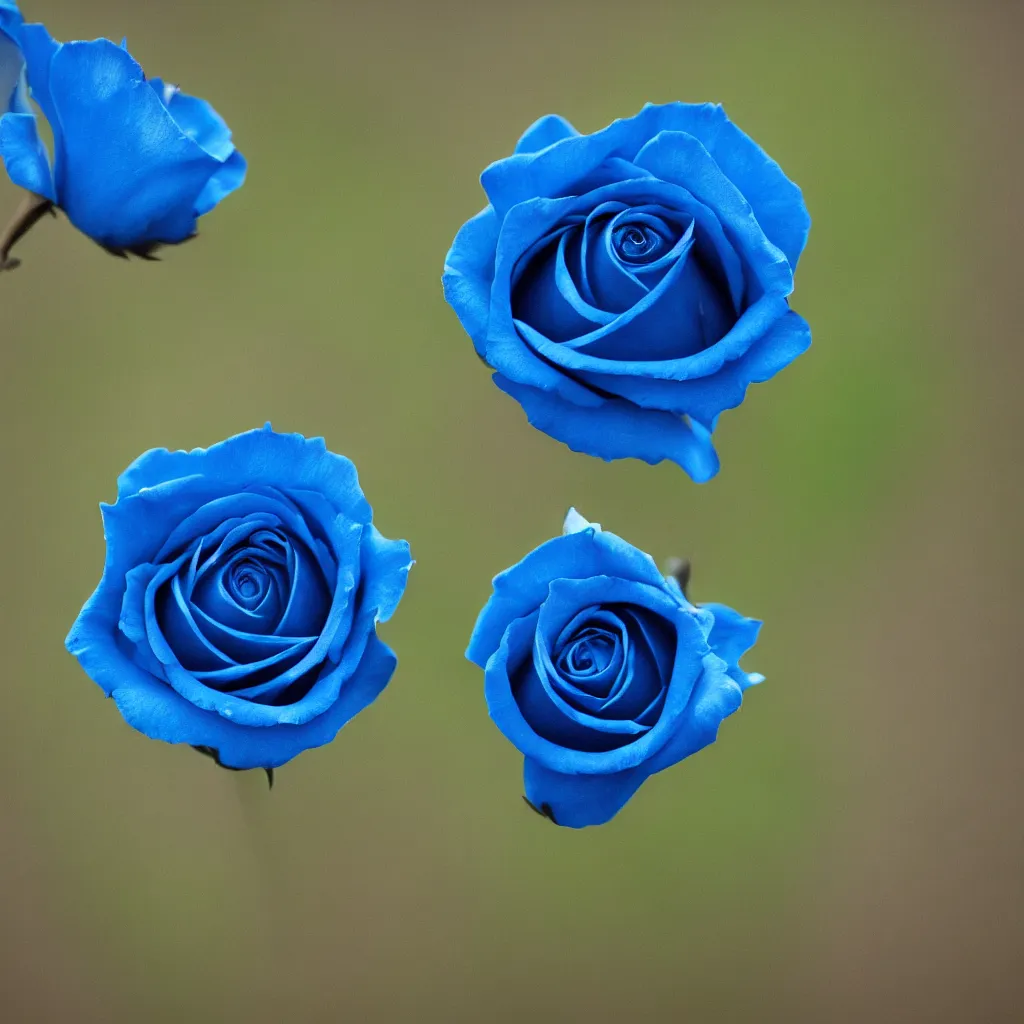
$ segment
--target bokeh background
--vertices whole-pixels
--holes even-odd
[[[15,1022],[361,1022],[880,1021],[992,1022],[1024,1020],[1021,576],[1024,572],[1020,308],[1022,9],[1013,3],[612,2],[160,2],[149,0],[24,0],[25,13],[61,38],[126,37],[144,66],[215,102],[251,163],[249,184],[204,221],[201,239],[152,265],[111,259],[63,222],[44,221],[20,246],[23,268],[0,279],[3,579],[0,733],[0,1020]],[[492,385],[440,293],[442,259],[458,226],[484,204],[476,178],[541,113],[560,111],[585,131],[669,98],[717,101],[802,184],[814,221],[793,304],[813,325],[813,350],[723,418],[717,438],[724,469],[713,483],[696,487],[675,467],[588,460],[529,428],[519,408]],[[103,542],[97,502],[114,499],[116,474],[145,448],[202,446],[266,421],[317,436],[355,460],[383,533],[409,538],[418,562],[399,613],[381,632],[401,657],[392,686],[333,743],[284,767],[271,794],[258,773],[223,773],[201,756],[135,735],[62,647],[64,635],[101,573]],[[650,781],[611,825],[579,832],[551,827],[521,803],[520,758],[487,719],[479,673],[461,654],[491,576],[556,531],[569,504],[660,557],[693,557],[695,598],[723,600],[767,622],[751,667],[768,675],[710,749]],[[4,179],[0,210],[19,198]]]

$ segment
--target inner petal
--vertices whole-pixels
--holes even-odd
[[[662,696],[670,682],[676,644],[674,630],[657,615],[637,606],[622,605],[617,608],[628,632],[634,657],[629,684],[610,696],[601,709],[601,716],[636,719],[641,718]]]
[[[623,203],[609,202],[600,205],[588,215],[584,228],[579,234],[581,275],[590,292],[592,304],[600,309],[617,314],[625,312],[641,300],[648,291],[647,285],[637,278],[633,268],[608,251],[607,230],[617,215],[628,209]]]
[[[579,230],[575,220],[561,226],[532,247],[520,258],[512,294],[512,312],[515,319],[527,324],[553,341],[560,342],[584,335],[613,318],[592,306],[580,291],[578,267],[571,266],[579,247],[579,242],[567,244]]]
[[[566,699],[577,704],[583,710],[596,711],[620,683],[623,665],[627,658],[629,640],[623,623],[612,613],[595,605],[580,612],[563,627],[551,648],[554,683]]]

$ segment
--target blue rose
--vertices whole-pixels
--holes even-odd
[[[16,3],[12,0],[0,0],[0,115],[13,111],[20,113],[29,111],[24,70],[25,63],[17,39],[17,35],[23,20]]]
[[[574,449],[608,460],[633,457],[652,463],[672,459],[700,483],[714,476],[719,465],[710,437],[720,412],[741,403],[749,383],[767,380],[807,349],[810,340],[808,324],[788,307],[794,271],[811,223],[799,190],[757,144],[730,122],[719,105],[676,103],[646,108],[591,135],[581,135],[561,117],[543,117],[522,136],[514,155],[490,165],[480,178],[491,204],[461,228],[446,259],[444,292],[500,388],[522,403],[531,424]]]
[[[58,44],[41,24],[25,24],[15,34],[25,58],[31,94],[49,122],[55,143],[52,169],[32,112],[8,113],[0,120],[0,153],[12,182],[62,208],[75,226],[113,254],[149,256],[158,246],[180,243],[196,235],[197,220],[244,183],[247,163],[234,146],[227,125],[207,102],[185,94],[158,79],[147,80],[141,67],[125,48],[105,39]]]
[[[116,503],[101,506],[107,545],[106,562],[100,585],[82,610],[67,639],[66,646],[134,728],[155,739],[205,748],[224,766],[241,769],[279,766],[307,749],[330,742],[347,721],[373,701],[388,683],[397,660],[376,634],[376,624],[391,617],[403,593],[411,563],[407,542],[385,540],[375,528],[352,462],[327,450],[323,440],[273,432],[268,426],[192,452],[152,450],[139,457],[119,479]]]
[[[714,742],[720,723],[740,706],[743,689],[764,679],[739,668],[740,657],[754,645],[761,624],[721,605],[692,606],[675,579],[661,574],[650,556],[570,510],[563,535],[542,545],[495,579],[493,594],[479,615],[466,656],[485,670],[485,692],[490,714],[502,733],[525,755],[524,778],[527,801],[558,824],[577,828],[608,822],[647,778]]]

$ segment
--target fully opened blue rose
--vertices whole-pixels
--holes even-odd
[[[268,425],[203,450],[146,452],[120,476],[116,503],[101,506],[107,546],[103,577],[72,628],[66,646],[131,725],[151,738],[205,748],[224,766],[241,769],[279,766],[306,749],[328,743],[347,721],[373,701],[388,683],[397,660],[376,634],[376,624],[391,617],[403,593],[411,563],[407,542],[385,540],[374,526],[352,462],[327,450],[323,440],[273,432]]]
[[[810,226],[801,193],[776,164],[714,104],[653,105],[592,135],[581,135],[561,117],[545,117],[525,132],[513,155],[489,166],[480,178],[491,204],[461,228],[445,261],[444,292],[500,387],[522,404],[531,424],[577,450],[609,460],[633,456],[651,463],[674,460],[697,481],[707,481],[719,468],[711,438],[719,413],[741,403],[749,383],[767,380],[808,348],[809,325],[788,306],[795,268]]]
[[[485,670],[485,692],[490,714],[501,731],[525,755],[524,778],[527,801],[558,824],[577,828],[604,823],[613,817],[650,775],[669,767],[715,741],[721,721],[740,707],[743,690],[764,678],[741,670],[738,660],[755,642],[761,624],[719,604],[691,605],[675,578],[662,575],[650,556],[570,510],[563,535],[544,544],[495,578],[493,594],[479,615],[466,656]]]
[[[233,145],[229,128],[209,104],[157,79],[148,80],[138,62],[123,47],[105,39],[58,44],[41,24],[23,24],[12,33],[24,56],[31,93],[50,125],[54,142],[53,164],[41,142],[34,113],[15,109],[0,119],[0,153],[12,182],[63,209],[73,225],[113,253],[149,256],[156,247],[183,242],[196,234],[197,220],[244,183],[247,163]],[[3,51],[0,47],[0,85],[5,82]]]

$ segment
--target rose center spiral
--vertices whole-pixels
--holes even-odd
[[[608,667],[614,654],[615,647],[614,642],[610,637],[602,635],[593,635],[577,639],[566,652],[564,662],[566,671],[573,676],[586,676],[599,673]]]
[[[663,252],[666,246],[666,241],[656,230],[644,225],[633,224],[620,227],[614,231],[612,241],[616,253],[626,263],[648,263],[658,258]]]
[[[269,575],[264,567],[255,559],[244,559],[232,567],[227,583],[230,594],[238,603],[246,607],[252,607],[258,604],[265,596],[271,584]]]

